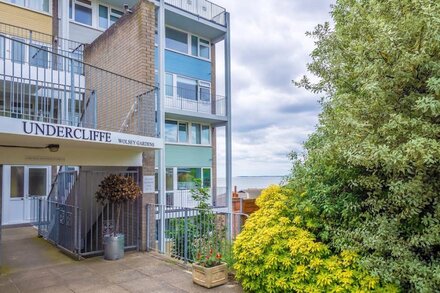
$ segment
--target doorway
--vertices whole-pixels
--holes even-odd
[[[3,165],[2,188],[3,193],[2,197],[3,201],[2,214],[2,225],[8,225],[29,223],[35,220],[39,199],[47,197],[50,190],[50,178],[51,166]]]

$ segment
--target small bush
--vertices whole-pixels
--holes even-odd
[[[301,227],[304,218],[292,213],[292,203],[297,204],[303,201],[300,195],[296,195],[292,190],[284,189],[278,186],[271,186],[263,192],[257,202],[260,209],[251,215],[246,222],[243,232],[239,235],[234,245],[235,264],[236,276],[241,282],[245,291],[256,292],[354,292],[383,291],[390,292],[397,291],[391,286],[383,287],[378,278],[361,269],[357,263],[358,255],[352,251],[343,251],[339,254],[333,254],[326,245],[316,240],[312,233]],[[305,208],[307,214],[309,209]]]

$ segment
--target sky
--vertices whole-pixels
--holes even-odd
[[[302,144],[316,127],[321,108],[318,102],[320,97],[298,88],[291,81],[297,80],[307,73],[306,65],[310,60],[309,55],[314,47],[313,40],[305,35],[306,31],[312,31],[316,25],[330,20],[330,1],[320,0],[214,0],[213,2],[225,8],[231,15],[232,113],[232,122],[233,176],[241,176],[288,175],[291,165],[287,155],[292,151],[302,151]],[[218,142],[219,178],[224,174],[224,133],[220,132]],[[217,76],[224,76],[224,64],[218,64]],[[223,80],[218,80],[218,88],[222,88]]]

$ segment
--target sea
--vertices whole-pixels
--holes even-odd
[[[238,176],[236,177],[232,177],[232,187],[237,186],[237,191],[242,190],[250,188],[265,188],[272,184],[280,184],[280,183],[284,177],[282,176]],[[225,178],[218,178],[218,186],[226,186],[226,182]]]

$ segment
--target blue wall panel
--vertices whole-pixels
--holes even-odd
[[[165,53],[165,67],[167,72],[173,73],[184,76],[196,79],[211,82],[211,62],[203,60],[186,55],[166,50]],[[155,64],[158,64],[158,50],[156,50],[155,59]]]

